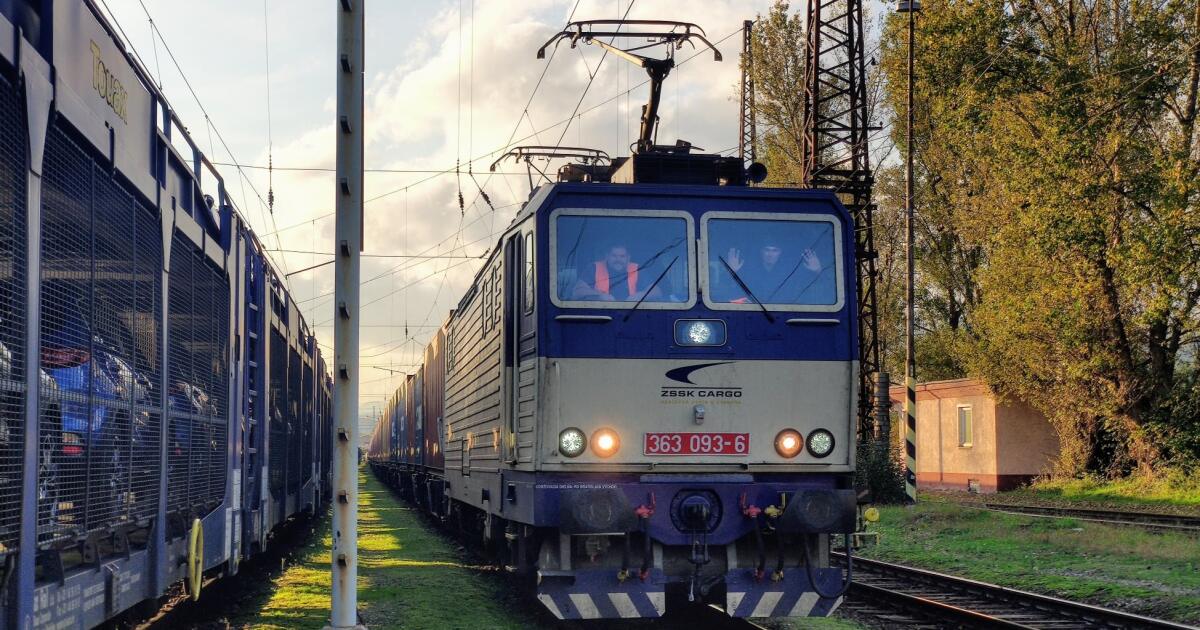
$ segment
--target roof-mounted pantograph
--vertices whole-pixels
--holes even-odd
[[[713,52],[715,61],[722,61],[722,56],[718,49],[707,39],[704,30],[692,23],[660,20],[588,20],[568,23],[563,31],[554,35],[537,52],[537,59],[545,58],[546,49],[568,39],[574,48],[580,41],[586,44],[594,44],[615,55],[645,69],[650,79],[650,92],[647,104],[643,106],[639,139],[637,145],[637,152],[648,152],[656,150],[654,142],[662,84],[675,65],[674,54],[685,42],[695,47],[695,39]],[[661,45],[667,48],[666,58],[660,59],[635,53]],[[611,45],[617,40],[640,40],[647,43],[624,48]]]
[[[528,174],[531,196],[535,187],[533,175],[535,171],[548,183],[555,183],[547,174],[545,169],[538,166],[535,161],[544,161],[548,165],[551,160],[560,159],[578,159],[585,168],[611,163],[611,159],[607,153],[601,150],[579,147],[565,147],[534,145],[516,147],[504,154],[490,165],[489,170],[494,172],[500,163],[511,157],[516,162],[524,162]]]

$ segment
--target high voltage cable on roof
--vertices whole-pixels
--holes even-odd
[[[364,173],[397,174],[439,174],[445,171],[430,169],[398,169],[376,168],[368,168],[363,170]],[[326,172],[333,173],[337,169],[326,167],[297,167],[275,166],[273,170],[299,172]],[[236,164],[229,162],[211,162],[215,165],[232,166],[254,170],[266,170],[271,167],[264,165]],[[521,172],[508,172],[496,171],[497,175],[519,176],[524,177],[527,173]]]

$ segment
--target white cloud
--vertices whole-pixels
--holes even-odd
[[[521,174],[488,177],[487,167],[513,134],[523,143],[556,144],[564,128],[555,124],[569,117],[603,53],[595,46],[561,44],[525,117],[522,111],[546,64],[534,52],[566,22],[573,0],[538,0],[518,3],[476,0],[474,20],[463,15],[460,46],[459,3],[372,2],[368,8],[366,157],[369,169],[439,170],[492,151],[470,168],[498,209],[494,212],[480,200],[460,214],[457,198],[459,183],[467,204],[479,195],[463,163],[461,176],[443,175],[417,185],[428,173],[370,173],[366,183],[367,198],[411,186],[366,205],[367,252],[379,254],[431,252],[441,255],[480,255],[509,221],[529,189],[524,173],[510,162],[499,170]],[[150,10],[213,119],[241,161],[267,164],[263,7],[230,0],[207,3],[153,4]],[[334,65],[333,8],[320,0],[270,1],[273,161],[278,166],[325,169],[334,167]],[[716,64],[707,52],[675,70],[664,86],[660,143],[682,137],[712,152],[736,145],[738,61],[741,22],[767,9],[769,1],[697,0],[682,4],[641,0],[628,17],[636,19],[690,19],[699,23],[713,42],[732,34],[720,47],[726,60]],[[404,324],[422,345],[462,295],[480,263],[446,258],[422,261],[366,257],[363,266],[363,291],[364,310],[361,342],[365,365],[406,364],[420,357],[418,343],[404,343]],[[594,106],[644,81],[644,71],[610,55],[604,61],[562,144],[592,146],[623,155],[636,135],[645,85],[598,107]],[[275,219],[283,249],[332,251],[333,235],[333,174],[325,171],[276,171],[273,176]],[[292,290],[323,345],[332,345],[332,328],[319,325],[332,317],[331,298],[310,299],[333,291],[331,266],[291,276]],[[108,0],[143,59],[153,59],[146,18],[136,0]],[[158,47],[164,87],[185,120],[200,130],[203,119]],[[380,370],[364,369],[363,416],[372,413],[366,403],[382,401],[400,379]],[[617,7],[605,0],[580,0],[574,19],[615,18]],[[261,235],[275,230],[251,194],[243,211]],[[293,271],[327,260],[323,255],[278,253],[277,257]],[[266,195],[267,172],[248,171],[256,187]],[[223,169],[232,190],[240,198],[236,170]],[[677,54],[680,62],[694,53],[686,47]],[[277,245],[274,234],[264,238],[269,248]]]

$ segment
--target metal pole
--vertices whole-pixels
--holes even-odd
[[[906,394],[904,407],[906,419],[906,470],[905,489],[908,500],[916,502],[916,398],[915,394],[916,380],[916,368],[914,340],[914,286],[915,266],[913,250],[914,230],[914,197],[913,193],[914,175],[913,159],[914,151],[914,71],[915,17],[920,8],[919,0],[910,0],[900,3],[900,11],[908,13],[907,106],[905,202],[906,222],[906,260],[907,264],[906,287],[906,325],[905,372]]]
[[[890,414],[891,410],[890,387],[890,376],[888,372],[881,371],[874,373],[875,385],[875,433],[874,437],[883,456],[887,456],[891,448],[891,428]]]
[[[335,301],[334,330],[335,380],[334,395],[335,417],[333,460],[334,482],[332,554],[331,625],[334,629],[360,628],[357,617],[357,552],[359,343],[360,253],[362,249],[364,54],[364,0],[340,0],[336,3],[338,36],[336,67],[337,97],[335,211]]]

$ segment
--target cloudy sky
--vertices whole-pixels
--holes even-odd
[[[550,63],[535,58],[536,49],[563,26],[574,8],[574,19],[616,18],[627,11],[630,0],[428,1],[376,0],[367,4],[366,255],[363,265],[362,416],[368,420],[418,358],[425,342],[464,292],[481,260],[529,192],[524,170],[511,162],[489,177],[488,167],[510,143],[588,146],[623,155],[637,133],[638,115],[647,93],[643,71],[592,46],[561,47]],[[144,1],[169,50],[151,34],[151,24],[139,0],[105,0],[111,14],[213,162],[245,165],[221,167],[227,183],[243,212],[282,267],[291,272],[331,259],[333,235],[335,3],[325,0],[270,0]],[[697,22],[725,55],[721,64],[705,53],[675,69],[664,87],[659,142],[683,138],[711,152],[737,146],[738,55],[741,22],[767,10],[769,0],[690,0],[685,14],[676,1],[634,0],[630,19],[687,19]],[[291,291],[329,356],[332,343],[332,265],[290,276]],[[268,156],[273,157],[274,216],[266,209]],[[182,79],[191,83],[212,123],[211,129]],[[544,70],[545,75],[526,112],[526,106]],[[460,213],[457,196],[461,189],[466,208]],[[679,61],[694,54],[685,47]]]

